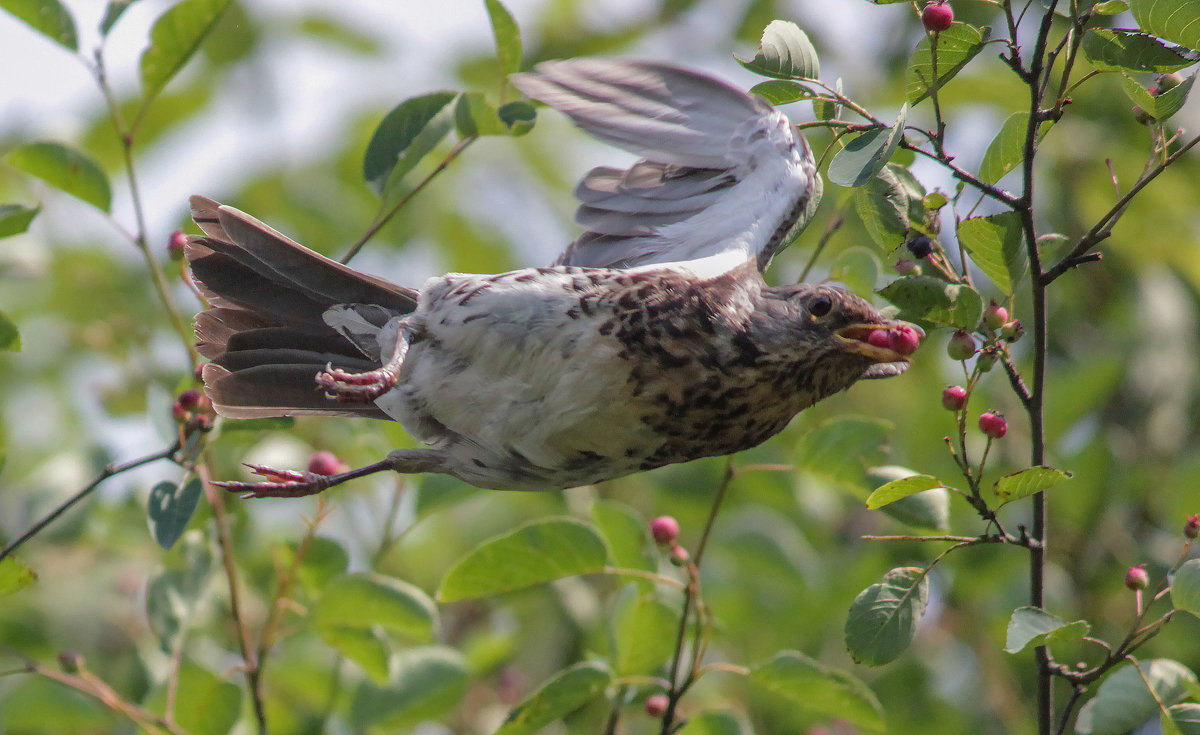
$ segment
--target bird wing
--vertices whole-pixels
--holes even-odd
[[[763,271],[776,251],[789,242],[805,209],[819,197],[820,184],[811,150],[784,115],[766,102],[712,77],[663,64],[594,58],[543,62],[531,73],[512,75],[517,88],[561,111],[592,136],[643,157],[628,169],[597,167],[586,175],[575,190],[581,203],[576,220],[588,229],[558,258],[557,265],[625,268],[655,264],[707,264],[699,269],[706,275],[724,272],[754,257]]]

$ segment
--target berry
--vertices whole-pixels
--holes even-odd
[[[922,272],[921,266],[914,261],[906,259],[901,259],[894,265],[894,269],[901,275],[920,275]]]
[[[339,474],[346,471],[348,467],[341,459],[331,452],[322,450],[313,453],[309,459],[308,470],[315,474],[327,476]]]
[[[1009,316],[1007,310],[1002,306],[998,305],[995,301],[991,301],[989,305],[983,314],[983,318],[984,322],[988,328],[994,330],[1002,328],[1009,320]]]
[[[989,349],[981,351],[977,360],[976,365],[980,372],[989,372],[993,367],[997,359],[997,355],[994,350]]]
[[[942,394],[942,406],[948,410],[955,411],[961,410],[965,407],[967,399],[967,390],[961,386],[954,385],[945,387]]]
[[[1124,579],[1125,586],[1131,590],[1138,591],[1146,589],[1149,584],[1149,576],[1145,569],[1145,564],[1140,564],[1129,568]]]
[[[176,423],[183,424],[191,418],[191,414],[189,410],[182,405],[180,401],[176,401],[172,408],[172,415],[173,419]]]
[[[912,354],[919,346],[923,333],[912,325],[902,324],[893,327],[887,331],[888,342],[887,346],[894,351],[905,356]]]
[[[1001,338],[1010,343],[1018,341],[1024,335],[1024,328],[1020,320],[1014,319],[1004,324],[1001,328]]]
[[[1135,119],[1139,124],[1146,125],[1151,123],[1154,119],[1152,115],[1140,106],[1136,105],[1132,107],[1132,113]]]
[[[923,234],[917,234],[906,242],[906,246],[915,258],[922,259],[929,257],[933,251],[933,242],[929,237]]]
[[[964,330],[958,329],[952,335],[947,346],[947,353],[953,360],[966,360],[973,356],[977,350],[976,344],[971,334]]]
[[[83,655],[75,651],[64,651],[59,653],[58,660],[61,670],[66,673],[71,674],[77,673],[83,668],[85,664]]]
[[[679,522],[673,516],[661,516],[652,520],[649,525],[650,531],[652,536],[658,544],[666,545],[674,542],[680,530]]]
[[[170,235],[168,243],[168,252],[172,260],[181,260],[184,256],[184,252],[187,239],[182,230],[176,230]]]
[[[1200,533],[1200,515],[1193,514],[1186,522],[1184,528],[1184,536],[1190,539],[1196,539]]]
[[[177,405],[186,410],[190,410],[199,407],[205,398],[204,394],[200,391],[196,389],[186,389],[180,393],[177,399]]]
[[[646,713],[652,717],[661,717],[666,711],[669,705],[669,700],[666,694],[656,694],[647,698],[644,705]]]
[[[988,437],[994,439],[998,439],[1004,436],[1007,432],[1008,427],[1006,419],[1002,414],[992,411],[981,414],[979,421],[979,428]]]
[[[673,566],[682,567],[688,564],[690,560],[690,554],[682,547],[676,544],[672,544],[669,559]]]
[[[947,30],[951,25],[954,19],[953,11],[949,4],[946,0],[939,0],[926,5],[922,13],[922,22],[927,31],[936,32]]]
[[[869,345],[882,348],[889,348],[889,341],[888,330],[874,330],[868,334],[866,341]]]

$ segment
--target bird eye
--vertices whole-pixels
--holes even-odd
[[[818,294],[811,299],[808,305],[808,309],[811,315],[816,318],[821,318],[826,316],[832,311],[833,307],[832,299],[827,294]]]

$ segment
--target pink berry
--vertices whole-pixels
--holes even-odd
[[[1145,564],[1140,564],[1129,568],[1125,575],[1124,584],[1128,589],[1137,591],[1146,589],[1149,584],[1149,576],[1145,569]]]
[[[1193,514],[1186,522],[1184,528],[1184,535],[1190,539],[1196,539],[1200,533],[1200,515]]]
[[[966,404],[967,396],[967,390],[961,386],[954,385],[945,387],[942,394],[942,404],[945,409],[955,411],[962,410]]]
[[[981,415],[979,421],[979,428],[985,435],[993,439],[998,439],[1004,436],[1007,432],[1008,427],[1006,419],[1001,413],[990,411]]]
[[[953,11],[949,4],[946,0],[939,0],[926,5],[922,13],[922,22],[927,31],[938,32],[947,30],[951,25],[954,19]]]
[[[947,345],[947,353],[952,359],[959,360],[965,360],[970,358],[976,353],[977,349],[975,341],[971,334],[964,330],[960,329],[953,333]]]
[[[182,230],[176,230],[170,236],[168,243],[168,252],[172,260],[181,260],[184,256],[185,246],[188,239]]]
[[[913,260],[905,259],[899,259],[893,268],[901,275],[920,275],[922,271],[920,265]]]
[[[339,474],[346,471],[348,467],[344,462],[331,452],[323,450],[312,453],[308,465],[308,470],[313,473],[326,476]]]
[[[991,301],[990,305],[984,310],[983,317],[984,322],[988,328],[994,330],[1002,328],[1009,320],[1009,316],[1007,310],[1002,306],[998,305],[995,301]]]
[[[679,533],[680,529],[678,521],[673,516],[661,516],[652,520],[649,526],[651,534],[657,543],[665,545],[674,542]]]
[[[912,325],[902,324],[893,327],[887,331],[888,341],[888,347],[898,353],[905,356],[912,354],[919,347],[921,338],[924,334]]]
[[[647,698],[644,705],[647,715],[654,717],[661,717],[666,711],[669,705],[669,699],[667,695],[663,694],[656,694]]]
[[[878,329],[880,330],[874,330],[868,334],[866,341],[869,344],[875,347],[884,348],[889,348],[889,341],[888,330]]]
[[[1018,341],[1024,335],[1024,328],[1019,319],[1014,319],[1004,324],[1001,328],[1001,338],[1010,343]]]
[[[177,404],[185,410],[190,410],[198,407],[205,398],[204,394],[200,391],[196,389],[186,389],[180,393],[177,399]]]
[[[669,559],[674,566],[681,567],[686,566],[690,560],[690,554],[682,547],[676,544],[672,544]]]

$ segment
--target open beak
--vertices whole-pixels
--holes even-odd
[[[841,349],[868,357],[875,363],[909,362],[905,356],[889,348],[870,344],[867,341],[869,335],[876,330],[886,330],[892,325],[881,323],[868,323],[866,324],[856,324],[838,329],[835,333],[838,339]]]

